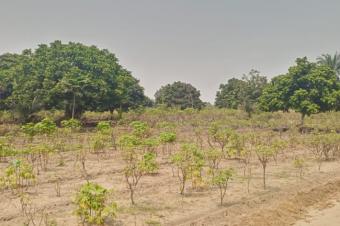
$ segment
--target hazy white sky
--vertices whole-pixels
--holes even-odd
[[[133,73],[145,88],[146,94],[151,97],[160,86],[177,81],[189,82],[198,88],[201,92],[203,100],[213,102],[220,83],[225,83],[230,77],[240,77],[254,68],[271,77],[285,72],[297,57],[307,56],[312,60],[322,53],[333,53],[340,50],[340,0],[191,0],[57,0],[0,0],[0,54],[7,52],[19,52],[27,48],[34,48],[41,43],[49,43],[56,40],[80,42],[108,49],[118,57],[121,64]]]

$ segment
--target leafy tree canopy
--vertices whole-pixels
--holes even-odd
[[[328,66],[335,71],[338,77],[339,80],[340,78],[340,54],[336,52],[333,56],[330,54],[323,54],[317,58],[317,62],[322,65],[326,65]]]
[[[306,57],[296,59],[296,65],[290,67],[288,73],[285,75],[281,75],[272,79],[271,83],[264,89],[263,94],[260,99],[260,106],[263,110],[272,111],[295,109],[294,110],[301,113],[302,117],[302,124],[304,116],[335,109],[339,109],[340,94],[339,89],[340,88],[335,71],[328,66],[309,62]]]
[[[160,88],[155,94],[156,104],[160,104],[165,105],[168,107],[178,107],[182,109],[191,108],[197,108],[199,109],[203,107],[203,103],[200,98],[200,91],[199,91],[194,87],[190,84],[177,81],[172,84],[169,84]]]
[[[5,54],[0,56],[0,108],[14,110],[20,113],[25,120],[30,114],[40,110],[59,109],[64,109],[67,117],[78,116],[86,110],[94,110],[98,111],[111,110],[119,108],[124,110],[144,104],[148,101],[144,94],[143,88],[139,85],[139,81],[132,76],[131,73],[118,64],[118,60],[115,55],[106,50],[101,50],[94,46],[86,46],[82,44],[71,42],[65,45],[60,41],[56,41],[48,45],[42,44],[35,50],[25,50],[20,54]]]
[[[235,109],[243,107],[249,114],[252,110],[254,105],[258,100],[262,93],[263,88],[267,85],[267,79],[265,76],[261,76],[259,71],[251,70],[248,74],[243,76],[242,80],[234,78],[228,80],[227,84],[221,84],[219,90],[216,95],[215,102],[215,106],[222,108],[231,108]]]

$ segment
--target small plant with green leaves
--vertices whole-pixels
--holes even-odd
[[[96,135],[91,138],[91,147],[92,145],[91,151],[96,154],[99,155],[101,153],[105,152],[105,149],[107,146],[108,141],[107,136],[106,136],[101,133],[97,133]]]
[[[204,138],[205,134],[204,133],[204,129],[201,127],[194,127],[194,134],[196,138],[196,143],[201,147],[199,148],[203,149],[204,142]]]
[[[133,135],[134,135],[139,138],[146,138],[150,136],[150,129],[147,123],[140,121],[134,121],[130,123],[131,128],[132,126],[133,132],[132,130]]]
[[[209,130],[208,143],[210,146],[211,147],[213,147],[217,145],[225,155],[227,154],[228,156],[231,154],[225,151],[225,149],[229,146],[227,145],[231,145],[233,141],[233,139],[235,139],[236,134],[232,129],[228,128],[222,128],[218,125],[215,123],[214,123],[210,126]]]
[[[287,142],[281,139],[276,139],[272,141],[271,144],[272,147],[274,152],[273,154],[273,158],[277,166],[278,162],[278,157],[280,153],[280,151],[284,150],[287,146]]]
[[[97,131],[104,134],[110,134],[112,127],[110,122],[108,121],[102,121],[98,123],[96,127]]]
[[[143,152],[145,153],[150,152],[157,154],[156,151],[156,150],[159,145],[159,140],[157,138],[151,137],[147,137],[149,138],[142,139]]]
[[[219,168],[220,163],[223,157],[223,154],[221,150],[220,149],[210,148],[204,152],[206,162],[207,162],[209,168],[209,172],[214,178],[215,173]]]
[[[337,143],[340,139],[338,135],[328,134],[314,134],[312,135],[306,139],[306,143],[310,146],[310,149],[314,157],[318,164],[318,168],[320,172],[321,166],[323,161],[327,161],[330,160],[332,155],[334,156],[334,154],[338,148]]]
[[[275,153],[276,149],[272,147],[273,146],[260,144],[256,146],[255,152],[262,167],[263,171],[263,188],[266,189],[266,171],[268,163]]]
[[[4,188],[9,188],[13,191],[17,190],[21,191],[26,187],[35,183],[36,176],[33,171],[33,167],[29,164],[22,160],[13,160],[10,164],[5,170],[5,174],[2,178]]]
[[[160,141],[163,146],[163,153],[166,153],[171,155],[172,151],[171,148],[174,143],[175,142],[177,137],[176,134],[177,133],[166,131],[160,133],[159,138]]]
[[[61,126],[66,129],[70,130],[72,132],[77,132],[81,129],[82,125],[80,121],[76,119],[72,118],[70,119],[61,121]]]
[[[246,147],[246,140],[245,136],[240,135],[235,132],[234,133],[231,137],[230,142],[230,146],[228,149],[228,156],[233,156],[237,158],[241,158],[242,153]]]
[[[46,171],[47,169],[50,154],[54,152],[54,151],[53,147],[46,144],[40,144],[38,145],[32,145],[28,147],[25,151],[31,161],[32,165],[36,167],[37,172],[39,175],[40,169]]]
[[[82,186],[76,196],[75,201],[77,208],[75,212],[80,218],[82,225],[104,225],[105,219],[110,217],[111,218],[115,218],[117,214],[117,204],[110,199],[111,193],[110,191],[95,183],[88,182]]]
[[[134,195],[140,180],[142,176],[147,174],[154,173],[158,170],[158,165],[156,161],[156,157],[155,153],[149,152],[143,152],[143,138],[136,137],[135,135],[123,135],[119,140],[119,145],[122,152],[122,155],[125,162],[124,173],[125,178],[130,192],[130,199],[132,204],[135,205]]]
[[[303,175],[303,170],[305,167],[305,162],[303,158],[295,158],[293,162],[294,167],[298,170],[300,179],[302,179]]]
[[[171,163],[177,167],[177,175],[180,182],[180,194],[183,195],[184,193],[186,184],[188,179],[193,179],[193,181],[202,179],[201,178],[201,172],[205,162],[204,159],[204,155],[202,151],[194,144],[183,144],[178,152],[174,154],[171,157]]]
[[[46,135],[48,136],[53,134],[57,129],[57,127],[53,120],[49,119],[50,118],[46,118],[39,122],[34,125],[34,130],[35,130],[37,134]]]
[[[0,162],[5,162],[8,157],[11,157],[15,155],[16,153],[14,149],[7,143],[1,140],[0,141]]]
[[[222,169],[218,170],[212,180],[213,185],[215,185],[219,188],[220,198],[220,204],[223,205],[223,201],[227,190],[228,184],[228,183],[232,178],[234,174],[235,174],[233,169],[231,168],[229,169]]]
[[[153,173],[158,169],[158,165],[155,158],[155,154],[153,153],[146,153],[142,156],[141,160],[137,153],[130,152],[130,153],[126,155],[129,155],[129,157],[125,156],[126,165],[124,169],[124,175],[130,192],[130,196],[131,204],[135,205],[135,202],[134,195],[140,180],[142,176],[146,175],[147,174]]]
[[[37,133],[37,130],[35,128],[35,124],[33,123],[28,123],[24,125],[21,128],[22,132],[28,137],[29,142],[33,143],[34,137]]]
[[[57,131],[57,127],[53,120],[49,119],[50,118],[46,118],[42,120],[42,121],[35,124],[33,123],[28,123],[22,126],[21,128],[24,134],[28,136],[30,144],[31,143],[32,143],[36,135],[44,135],[46,140],[48,136],[49,137]]]

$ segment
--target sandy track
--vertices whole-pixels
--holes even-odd
[[[322,210],[314,209],[310,211],[309,212],[307,218],[303,220],[298,221],[294,226],[339,226],[340,224],[340,202],[337,200],[333,200],[333,202],[334,206]]]
[[[310,185],[295,191],[287,192],[288,191],[278,192],[266,193],[258,197],[246,200],[240,203],[232,204],[226,208],[208,212],[193,216],[189,218],[173,222],[168,225],[217,225],[234,226],[238,225],[259,226],[285,226],[292,225],[297,221],[306,217],[310,207],[321,209],[328,207],[331,200],[340,195],[340,178],[336,177],[325,183]],[[320,213],[314,213],[316,225],[320,226],[327,225],[327,226],[340,225],[340,203],[333,208],[325,211],[324,215],[329,218],[326,224],[319,224],[325,219],[320,217]],[[309,224],[298,224],[295,226],[305,226]]]

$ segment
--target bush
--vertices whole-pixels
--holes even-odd
[[[79,130],[81,127],[81,122],[79,120],[75,119],[68,119],[70,120],[65,120],[61,121],[61,125],[63,128],[67,128],[72,130],[75,131]]]
[[[10,164],[6,169],[5,172],[5,176],[1,178],[1,181],[3,181],[3,186],[5,186],[5,188],[9,188],[14,189],[22,188],[29,185],[33,182],[34,182],[36,177],[33,171],[33,167],[29,164],[21,160],[13,160]]]
[[[108,202],[110,192],[106,189],[99,185],[95,183],[88,182],[81,187],[79,192],[77,193],[75,202],[77,206],[76,214],[79,216],[83,224],[88,223],[90,224],[103,225],[106,217],[110,217],[115,218],[117,213],[117,204],[114,202]]]
[[[220,202],[221,206],[223,204],[223,200],[225,196],[229,180],[233,177],[234,173],[234,170],[232,169],[221,169],[220,171],[219,169],[213,178],[212,183],[217,186],[218,186],[220,193]]]
[[[111,123],[108,121],[102,121],[98,123],[96,127],[96,129],[100,132],[104,133],[109,130],[111,129]]]
[[[9,111],[0,111],[0,124],[10,124],[16,122],[17,120],[13,114]]]

